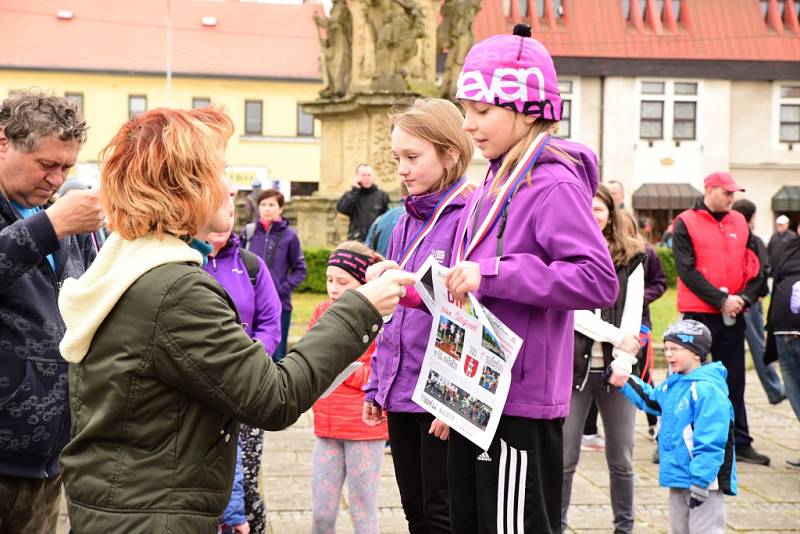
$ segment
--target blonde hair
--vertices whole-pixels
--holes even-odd
[[[206,225],[214,213],[228,199],[229,189],[221,178],[224,166],[224,149],[233,131],[233,122],[223,111],[210,107],[190,111],[159,108],[144,113],[128,121],[101,152],[100,201],[108,219],[108,227],[125,239],[132,240],[154,231],[160,237],[165,233],[181,236],[194,235]]]
[[[440,159],[445,165],[445,171],[440,181],[430,191],[437,192],[448,188],[459,180],[464,174],[473,154],[473,148],[470,136],[462,128],[464,118],[457,106],[448,100],[432,98],[419,98],[408,104],[400,104],[389,113],[391,129],[399,127],[413,136],[423,139],[433,144]],[[458,153],[458,160],[451,165],[446,164],[452,159],[448,151],[452,149]]]
[[[543,132],[549,132],[554,135],[558,129],[559,121],[546,120],[539,118],[531,126],[530,130],[514,145],[508,150],[500,167],[494,177],[490,189],[490,193],[494,194],[507,177],[521,160],[527,150],[539,134]],[[551,140],[544,149],[568,161],[575,163],[579,163],[577,160],[560,148]],[[526,179],[530,186],[530,174]]]
[[[335,250],[342,250],[356,253],[365,256],[373,258],[375,262],[384,261],[384,257],[363,243],[358,241],[351,241],[353,240],[340,243]]]

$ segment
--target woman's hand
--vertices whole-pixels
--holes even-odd
[[[392,269],[401,269],[398,263],[394,261],[390,260],[385,260],[374,264],[368,267],[366,273],[366,281],[369,282],[379,277],[386,271]]]
[[[631,335],[625,335],[620,344],[616,348],[634,356],[638,355],[640,348],[640,343],[639,339],[635,336]]]
[[[380,315],[385,316],[393,313],[401,297],[405,296],[405,286],[411,285],[415,282],[413,275],[401,270],[393,269],[383,273],[383,275],[357,288],[373,305],[377,310]]]
[[[444,441],[448,439],[449,435],[449,426],[437,418],[432,422],[429,430],[429,434],[431,434],[440,439]]]
[[[466,293],[475,291],[480,287],[481,277],[479,263],[468,261],[463,261],[454,266],[445,277],[445,286],[456,299],[462,302],[466,301]]]
[[[373,402],[365,401],[362,410],[362,421],[369,426],[376,426],[386,421],[386,412]]]

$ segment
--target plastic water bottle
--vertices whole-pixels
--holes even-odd
[[[723,324],[728,327],[734,326],[736,323],[736,317],[732,316],[722,313]],[[720,287],[719,289],[727,294],[728,294],[728,287]]]

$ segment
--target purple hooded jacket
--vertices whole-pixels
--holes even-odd
[[[270,272],[281,302],[283,311],[292,311],[291,296],[294,289],[300,285],[306,277],[307,269],[302,248],[296,232],[290,227],[288,220],[282,219],[270,224],[269,230],[265,231],[263,225],[258,221],[254,222],[252,237],[248,242],[247,235],[247,225],[241,237],[242,246],[248,250],[254,253],[267,263]]]
[[[377,348],[372,358],[372,371],[369,382],[364,388],[366,400],[375,402],[387,410],[397,412],[413,412],[420,413],[426,411],[411,400],[422,365],[433,318],[424,306],[420,308],[409,308],[398,306],[391,320],[385,325],[383,333],[377,338]],[[411,272],[417,271],[431,254],[443,265],[450,265],[453,240],[461,211],[466,201],[465,197],[457,197],[445,210],[430,233],[424,239],[405,266],[405,270]],[[406,212],[402,214],[393,230],[387,253],[388,258],[399,262],[407,243],[428,220],[445,191],[418,196],[410,196],[405,199]]]
[[[523,184],[510,202],[501,257],[497,257],[497,225],[466,260],[479,263],[482,278],[476,297],[524,341],[512,370],[512,382],[503,414],[534,419],[566,418],[569,410],[573,370],[573,310],[607,308],[614,304],[618,291],[618,282],[606,243],[592,215],[591,202],[598,183],[596,156],[584,145],[555,139],[550,142],[575,159],[577,163],[565,160],[545,148],[530,175],[531,185]],[[462,212],[456,236],[461,236],[465,230],[472,207],[489,191],[491,176],[471,196]],[[487,200],[481,208],[481,221],[492,205]],[[502,162],[497,160],[490,163],[494,175]]]
[[[234,302],[241,321],[246,332],[252,339],[261,341],[266,352],[271,355],[279,343],[281,336],[281,303],[272,280],[263,261],[259,257],[259,266],[255,289],[252,285],[246,265],[241,257],[238,238],[232,234],[226,246],[221,249],[215,257],[209,257],[204,269],[220,283]]]

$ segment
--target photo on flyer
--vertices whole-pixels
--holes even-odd
[[[492,410],[489,406],[434,371],[430,370],[424,390],[427,394],[445,405],[462,418],[482,431],[486,430]]]

